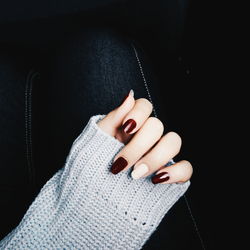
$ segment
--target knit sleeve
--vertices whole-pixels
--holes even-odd
[[[132,179],[130,174],[131,169],[114,175],[109,171],[115,155],[124,147],[123,143],[99,128],[97,122],[105,117],[105,115],[96,115],[91,117],[87,125],[73,143],[64,165],[43,187],[36,198],[30,206],[19,225],[0,242],[0,249],[112,249],[116,250],[121,249],[137,250],[142,248],[168,211],[178,199],[182,196],[191,182],[180,184],[153,184],[150,179],[151,176],[137,180]]]

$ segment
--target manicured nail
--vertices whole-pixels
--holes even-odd
[[[128,94],[124,97],[119,106],[121,106],[125,101],[130,94],[133,98],[134,95],[134,93],[133,89],[131,89]]]
[[[117,174],[125,168],[128,164],[127,160],[122,157],[118,157],[120,158],[116,159],[116,161],[112,164],[111,171],[113,174]]]
[[[162,172],[158,174],[154,176],[153,176],[151,180],[152,180],[153,184],[161,183],[162,182],[168,181],[170,177],[168,173],[169,172]]]
[[[134,169],[131,174],[132,178],[134,179],[138,179],[140,178],[149,171],[149,169],[147,165],[145,164],[141,164],[135,168]]]
[[[122,126],[122,130],[126,133],[130,133],[136,126],[136,124],[135,120],[131,119],[127,120]]]

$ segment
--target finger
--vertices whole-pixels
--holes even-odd
[[[139,130],[140,128],[150,115],[152,113],[153,107],[152,103],[148,100],[145,98],[140,98],[135,101],[135,105],[133,107],[125,117],[123,121],[122,129],[125,133],[130,134],[132,134]]]
[[[115,156],[114,161],[111,168],[111,173],[116,174],[121,171],[126,170],[136,163],[140,159],[161,137],[163,133],[164,127],[161,121],[157,118],[153,117],[149,117],[146,122],[142,125],[141,129],[137,132],[125,147]]]
[[[179,135],[177,133],[173,132],[169,132],[161,138],[159,142],[146,154],[135,164],[134,169],[131,174],[131,175],[134,179],[138,179],[149,175],[158,170],[175,156],[179,153],[181,146],[181,139]]]
[[[193,170],[192,166],[190,162],[185,160],[183,160],[179,162],[172,165],[168,167],[165,167],[158,171],[151,179],[154,184],[160,183],[164,184],[169,183],[182,183],[187,181],[191,178],[193,171]]]
[[[97,123],[100,128],[104,131],[112,136],[115,136],[123,121],[125,117],[128,113],[133,107],[135,103],[134,95],[134,91],[131,89],[127,96],[126,96],[121,104],[113,110],[106,115],[102,120]]]

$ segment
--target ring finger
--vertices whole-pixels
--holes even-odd
[[[173,132],[169,132],[161,138],[159,142],[145,155],[135,164],[133,172],[131,174],[134,179],[138,179],[142,177],[145,177],[160,169],[160,168],[168,162],[175,156],[179,153],[181,146],[181,139],[179,135],[177,133]]]

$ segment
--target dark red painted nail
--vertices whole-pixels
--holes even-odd
[[[122,129],[125,133],[129,133],[136,127],[136,123],[135,120],[131,119],[128,120],[123,124]]]
[[[168,181],[170,177],[168,173],[169,172],[162,172],[158,174],[154,176],[153,176],[151,180],[152,180],[153,184],[161,183],[162,182]]]
[[[122,157],[120,157],[112,164],[111,169],[111,171],[113,174],[117,174],[125,168],[128,164],[127,160]]]

